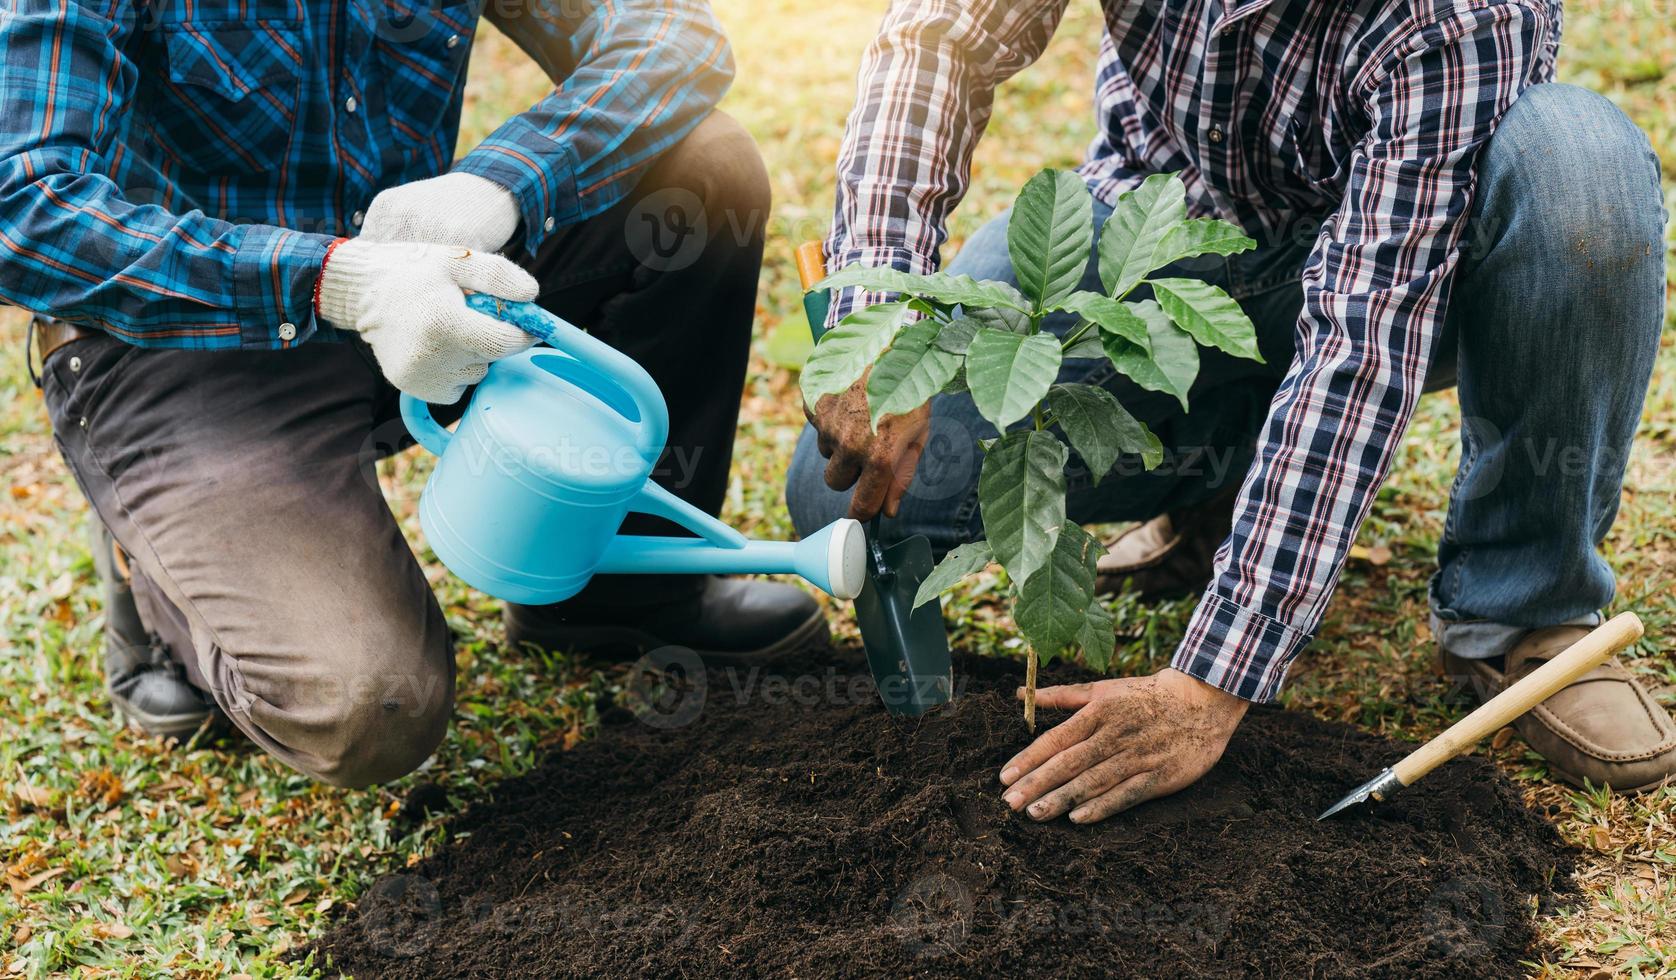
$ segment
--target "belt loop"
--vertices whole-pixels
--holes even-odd
[[[27,329],[25,358],[28,374],[33,384],[38,390],[43,387],[41,375],[37,373],[33,359],[34,339],[38,330],[38,320],[32,317]],[[44,361],[40,370],[44,370]]]

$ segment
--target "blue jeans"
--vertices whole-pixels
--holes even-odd
[[[1657,159],[1641,131],[1606,98],[1570,85],[1544,84],[1526,91],[1509,111],[1480,159],[1476,197],[1444,327],[1428,378],[1427,390],[1459,385],[1463,449],[1441,541],[1430,599],[1444,649],[1469,658],[1499,656],[1529,628],[1594,620],[1614,594],[1614,575],[1597,550],[1615,519],[1627,458],[1653,367],[1664,316],[1664,211]],[[1167,450],[1162,466],[1146,472],[1137,458],[1125,458],[1096,487],[1074,456],[1069,475],[1069,516],[1080,523],[1145,520],[1239,487],[1252,458],[1271,398],[1292,360],[1303,297],[1300,274],[1314,239],[1313,227],[1241,255],[1187,260],[1166,273],[1214,282],[1237,299],[1254,322],[1266,365],[1201,348],[1202,365],[1185,414],[1173,397],[1140,389],[1104,360],[1067,361],[1059,380],[1102,385],[1159,436]],[[880,524],[887,539],[924,533],[938,553],[982,535],[976,488],[981,458],[975,440],[997,435],[966,395],[941,395],[933,401],[931,438],[899,515]],[[793,522],[804,535],[845,514],[850,494],[828,489],[813,428],[804,428],[788,478],[787,501]],[[1012,280],[1004,215],[973,235],[949,269],[981,278]],[[1069,316],[1049,319],[1045,328],[1061,334],[1075,324]],[[1082,288],[1101,290],[1092,259]],[[1097,205],[1097,227],[1110,211]]]

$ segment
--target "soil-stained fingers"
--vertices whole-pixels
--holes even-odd
[[[1082,708],[1097,696],[1099,682],[1089,682],[1077,684],[1049,686],[1038,690],[1036,696],[1036,703],[1038,708],[1073,710]],[[1024,687],[1019,687],[1016,694],[1021,700],[1024,696]]]
[[[842,445],[838,445],[829,457],[824,477],[828,486],[835,491],[845,491],[855,485],[866,465],[866,456],[852,451]]]
[[[1112,753],[1104,749],[1094,739],[1085,739],[1059,752],[1014,782],[1003,795],[1003,799],[1016,811],[1032,804],[1040,798],[1062,786],[1111,757]]]
[[[1096,728],[1098,720],[1093,713],[1085,709],[1041,735],[1024,750],[1016,755],[1002,767],[1000,778],[1003,785],[1012,786],[1019,780],[1059,753],[1085,740]]]
[[[1176,791],[1166,786],[1164,774],[1157,771],[1145,771],[1128,778],[1114,787],[1071,810],[1069,818],[1073,823],[1083,824],[1098,822],[1141,803]]]
[[[848,516],[859,521],[869,520],[881,511],[888,517],[895,517],[899,509],[900,502],[910,484],[923,448],[918,441],[902,447],[895,447],[881,439],[874,443],[872,452],[855,487]],[[896,453],[896,459],[889,456],[892,452]]]
[[[1046,821],[1059,817],[1085,801],[1099,796],[1137,774],[1138,762],[1125,754],[1113,755],[1101,751],[1099,761],[1089,766],[1072,778],[1028,806],[1026,811],[1033,820]]]

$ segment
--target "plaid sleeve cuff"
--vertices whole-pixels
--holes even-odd
[[[836,248],[829,242],[827,248],[827,271],[829,275],[849,266],[859,264],[869,267],[889,267],[906,273],[923,274],[933,271],[934,263],[932,259],[905,248],[895,247],[858,247]],[[895,299],[895,294],[850,288],[834,292],[825,325],[830,330],[851,313],[869,306]]]
[[[272,225],[246,225],[232,261],[238,319],[237,346],[243,349],[286,349],[305,342],[324,326],[315,316],[313,295],[332,236],[304,233]],[[219,343],[208,346],[234,346]]]
[[[1249,701],[1268,702],[1275,699],[1291,663],[1313,637],[1255,611],[1236,604],[1208,591],[1195,611],[1186,634],[1170,666],[1197,679]]]
[[[532,257],[546,238],[560,228],[574,223],[580,216],[579,196],[575,181],[575,168],[571,148],[537,133],[522,117],[513,117],[453,166],[453,171],[473,174],[489,180],[508,190],[517,199],[522,218],[522,248]]]

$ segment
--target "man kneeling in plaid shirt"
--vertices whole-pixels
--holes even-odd
[[[466,307],[465,290],[537,302],[635,356],[660,384],[671,410],[670,452],[655,478],[688,501],[715,514],[724,499],[751,334],[768,196],[767,174],[749,134],[715,107],[733,76],[728,43],[703,0],[541,0],[488,4],[487,15],[549,74],[554,88],[454,162],[468,58],[485,4],[458,0],[12,0],[0,22],[0,299],[35,311],[44,396],[60,451],[96,511],[96,559],[106,583],[106,681],[117,710],[148,732],[185,736],[218,711],[275,757],[327,783],[362,786],[408,773],[435,750],[453,713],[455,645],[443,613],[383,497],[372,463],[410,441],[397,410],[399,391],[454,408],[493,361],[531,345],[532,337]],[[823,642],[827,624],[810,595],[785,583],[692,576],[599,577],[566,604],[507,608],[508,640],[631,658],[648,648],[679,644],[712,659],[763,660]]]
[[[1069,516],[1080,522],[1141,521],[1100,562],[1108,584],[1129,580],[1146,594],[1204,589],[1172,666],[1151,676],[1042,690],[1039,704],[1079,711],[1002,767],[1005,801],[1035,818],[1090,822],[1191,784],[1214,765],[1250,702],[1271,700],[1314,631],[1423,390],[1458,386],[1464,442],[1431,590],[1433,629],[1444,665],[1486,694],[1534,669],[1582,635],[1614,596],[1614,576],[1597,549],[1611,527],[1664,316],[1664,224],[1658,163],[1641,131],[1603,97],[1552,81],[1562,22],[1558,0],[1339,3],[1328,0],[1107,1],[1097,95],[1100,132],[1080,170],[1096,196],[1096,228],[1119,197],[1154,172],[1181,172],[1193,215],[1231,219],[1261,244],[1254,252],[1170,268],[1227,289],[1255,323],[1266,365],[1206,349],[1187,415],[1172,396],[1142,389],[1101,361],[1070,361],[1060,379],[1102,384],[1164,440],[1167,462],[1151,474],[1124,467],[1094,487],[1072,475]],[[1042,53],[1066,0],[898,0],[866,54],[841,156],[828,268],[860,263],[920,273],[936,266],[948,216],[967,190],[971,153],[990,116],[994,87]],[[966,395],[948,395],[869,432],[861,385],[822,402],[801,441],[787,491],[795,522],[807,533],[838,516],[883,513],[885,534],[928,534],[938,552],[980,535],[975,439],[996,435]],[[1558,777],[1629,790],[1655,785],[1676,769],[1676,725],[1615,660],[1567,688],[1519,723]],[[982,228],[959,253],[950,271],[1010,280],[1005,216]],[[834,296],[832,323],[879,296]],[[1093,260],[1081,289],[1101,289]]]

